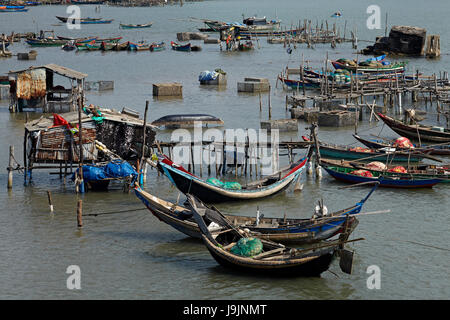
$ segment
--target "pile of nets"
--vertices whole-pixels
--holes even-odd
[[[414,146],[410,140],[408,138],[404,137],[401,137],[396,139],[393,146],[397,148],[414,148]]]
[[[402,166],[397,166],[393,168],[388,170],[388,172],[399,173],[407,173],[407,170]]]
[[[372,173],[370,171],[364,170],[353,170],[355,171],[351,171],[350,174],[366,177],[373,177]]]
[[[241,184],[237,182],[223,182],[216,178],[209,178],[206,182],[218,187],[220,187],[226,189],[237,190],[241,190],[242,188]]]
[[[249,257],[257,255],[261,253],[263,248],[262,242],[257,238],[241,238],[230,250],[231,253],[242,256],[247,257]]]
[[[375,161],[368,163],[365,167],[368,169],[380,171],[384,171],[386,169],[386,165],[383,163],[378,161]]]
[[[353,148],[348,149],[351,151],[362,152],[371,153],[372,151],[372,150],[367,148],[361,147],[357,147]]]

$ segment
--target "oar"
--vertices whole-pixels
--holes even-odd
[[[383,213],[388,213],[392,211],[389,209],[385,210],[382,210],[367,212],[355,214],[350,214],[349,216],[351,217],[363,215],[367,215]],[[334,216],[326,217],[326,216],[315,220],[318,220],[334,219],[339,218],[343,218],[346,216]]]

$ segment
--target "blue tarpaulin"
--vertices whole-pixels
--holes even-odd
[[[137,178],[138,174],[136,171],[128,162],[120,160],[114,160],[103,166],[99,166],[83,165],[83,179],[85,182],[94,181],[98,181],[109,178],[125,178],[131,176],[133,181]],[[72,180],[74,181],[77,173],[78,173],[78,168],[72,176]]]

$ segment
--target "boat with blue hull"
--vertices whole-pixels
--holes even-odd
[[[300,176],[309,159],[309,151],[307,156],[302,158],[298,161],[274,174],[264,179],[247,184],[238,188],[229,188],[223,185],[215,184],[201,179],[188,171],[181,166],[174,163],[166,156],[160,155],[156,165],[159,171],[168,177],[171,182],[183,193],[190,193],[206,203],[212,203],[242,200],[252,200],[259,199],[271,196],[281,192],[287,188],[296,181]]]
[[[442,182],[442,180],[433,178],[431,179],[422,179],[407,177],[402,177],[400,176],[396,177],[384,175],[383,173],[380,173],[371,177],[354,174],[352,169],[336,166],[328,165],[321,162],[322,167],[326,170],[326,172],[330,175],[335,179],[339,181],[356,184],[356,183],[373,182],[380,182],[380,187],[399,188],[405,188],[409,189],[416,188],[430,188],[437,184]]]
[[[358,214],[367,200],[379,185],[377,183],[363,199],[352,206],[324,216],[307,219],[293,218],[274,218],[259,216],[253,217],[223,214],[235,226],[248,229],[251,235],[263,239],[277,242],[303,244],[316,242],[328,239],[340,234],[346,230],[350,232],[356,228],[358,221],[354,215]],[[184,234],[194,238],[201,238],[201,233],[192,215],[192,207],[185,204],[184,206],[161,199],[147,192],[137,185],[134,190],[137,197],[141,200],[151,213],[161,221],[171,226]],[[218,211],[215,207],[209,207],[197,199],[195,199],[197,207]]]

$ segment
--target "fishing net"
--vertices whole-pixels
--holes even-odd
[[[348,150],[352,151],[363,152],[369,153],[372,152],[371,149],[360,147],[356,147],[355,148],[351,148]]]
[[[255,238],[242,238],[231,248],[230,252],[237,255],[248,257],[257,255],[261,253],[263,248],[262,242],[259,239]]]
[[[401,173],[407,173],[407,170],[402,166],[397,166],[393,168],[388,170],[388,172]]]
[[[240,183],[236,182],[225,182],[223,187],[226,189],[238,190],[242,189],[242,187]]]
[[[218,187],[223,187],[224,185],[225,184],[221,181],[215,178],[208,178],[206,182]]]
[[[394,143],[394,147],[401,148],[414,148],[414,146],[408,138],[404,137],[399,137],[401,138],[397,138]]]
[[[369,163],[366,165],[366,168],[374,170],[378,170],[381,171],[386,169],[386,165],[383,163],[378,161],[374,161]]]
[[[370,171],[364,170],[353,170],[355,171],[351,171],[350,174],[366,177],[373,177],[372,173]]]

